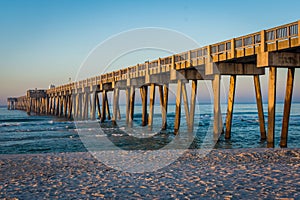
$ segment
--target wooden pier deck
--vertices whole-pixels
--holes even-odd
[[[119,106],[119,96],[120,90],[126,90],[126,123],[131,127],[134,114],[135,92],[139,87],[142,101],[142,125],[147,126],[151,129],[153,125],[153,114],[156,88],[159,92],[162,117],[162,130],[167,127],[167,112],[169,84],[177,84],[175,121],[174,122],[174,132],[177,133],[180,128],[181,105],[183,101],[189,131],[193,131],[196,99],[197,82],[203,80],[211,80],[214,94],[214,134],[220,134],[223,130],[223,124],[220,109],[220,82],[222,76],[230,76],[230,86],[228,96],[228,105],[225,130],[225,136],[228,140],[231,136],[231,128],[235,94],[237,76],[253,76],[261,135],[262,140],[267,139],[268,147],[274,147],[276,91],[277,68],[288,68],[286,91],[280,146],[287,147],[288,128],[293,88],[295,69],[300,67],[300,21],[291,23],[228,40],[196,49],[136,65],[83,80],[59,86],[46,90],[29,90],[25,96],[14,98],[8,98],[8,109],[17,109],[44,114],[62,116],[79,120],[89,119],[94,120],[97,114],[101,121],[110,120],[116,121],[121,116]],[[260,76],[265,74],[265,68],[269,68],[268,121],[268,127],[266,132],[261,92]],[[109,104],[107,96],[107,92],[113,92],[113,114],[110,113]],[[188,99],[186,88],[187,82],[192,82],[192,90],[191,95]],[[99,102],[99,93],[102,93],[102,102]],[[150,98],[149,109],[147,103]]]

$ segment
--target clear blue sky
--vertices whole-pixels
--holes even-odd
[[[113,35],[133,28],[154,27],[159,27],[171,29],[181,32],[191,37],[203,46],[209,44],[290,22],[300,19],[299,9],[300,5],[300,0],[288,1],[264,1],[260,0],[250,1],[175,1],[107,1],[45,0],[0,0],[0,104],[6,104],[6,97],[24,95],[26,90],[30,88],[47,88],[51,82],[57,85],[67,82],[69,78],[75,79],[76,73],[80,65],[91,50],[98,44]],[[238,79],[243,83],[238,86],[237,96],[240,101],[246,101],[253,98],[253,93],[249,93],[247,89],[249,80]],[[279,71],[279,90],[278,94],[282,99],[285,75],[285,71]],[[296,81],[295,94],[294,100],[300,101],[299,82]],[[267,89],[265,84],[263,89],[265,99]],[[300,76],[296,70],[298,81]],[[262,83],[268,83],[264,79]]]

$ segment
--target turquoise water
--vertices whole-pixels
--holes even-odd
[[[83,151],[85,151],[85,149],[75,129],[74,123],[70,121],[65,121],[65,120],[50,116],[28,116],[25,111],[11,110],[7,110],[6,107],[0,107],[0,153],[31,153],[54,152]]]
[[[29,153],[62,152],[79,152],[86,151],[85,145],[82,141],[82,134],[96,134],[108,137],[119,147],[125,149],[158,149],[163,147],[173,140],[174,136],[172,131],[175,112],[175,105],[168,105],[168,130],[150,137],[146,133],[141,137],[136,137],[133,135],[123,134],[124,130],[122,126],[124,120],[118,122],[119,127],[114,126],[109,123],[105,123],[101,125],[105,131],[104,133],[97,133],[98,127],[90,127],[91,122],[80,122],[86,125],[77,127],[74,122],[52,116],[42,116],[34,115],[28,116],[26,112],[15,110],[9,110],[5,107],[0,107],[0,154]],[[225,140],[222,134],[214,148],[249,148],[266,147],[266,142],[260,142],[260,132],[259,128],[256,104],[236,104],[234,108],[232,131],[232,136],[230,140]],[[194,141],[189,148],[201,148],[205,137],[210,134],[212,123],[212,107],[208,104],[202,104],[196,106]],[[300,104],[295,102],[292,106],[290,121],[288,143],[288,147],[300,147]],[[276,110],[276,123],[275,146],[279,147],[283,105],[278,103]],[[155,105],[153,131],[158,133],[161,125],[161,113],[159,105]],[[137,105],[135,109],[134,121],[133,126],[137,129],[141,128],[141,106]],[[184,109],[182,107],[182,116],[180,129],[184,132],[186,125],[184,113]],[[226,105],[222,105],[223,123],[225,118]],[[267,127],[267,105],[264,105],[265,111],[266,129]],[[121,106],[121,113],[125,113],[125,107]],[[81,138],[78,133],[79,128],[81,133]],[[102,137],[97,137],[100,141]],[[121,119],[124,119],[124,114]],[[102,148],[105,149],[105,144]]]

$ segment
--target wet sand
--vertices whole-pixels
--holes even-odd
[[[24,199],[97,199],[101,198],[110,199],[197,199],[272,199],[285,198],[300,199],[300,149],[238,149],[222,150],[218,149],[212,151],[203,158],[199,155],[198,150],[189,150],[181,157],[170,165],[155,172],[133,173],[118,171],[103,164],[91,156],[88,152],[80,153],[65,153],[0,155],[0,198],[9,199],[13,198]]]

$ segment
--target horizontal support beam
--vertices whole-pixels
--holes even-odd
[[[257,67],[284,67],[282,68],[291,67],[296,67],[296,68],[300,67],[300,53],[284,52],[262,52],[257,55]]]
[[[173,80],[184,80],[182,79],[191,80],[213,80],[213,76],[209,75],[205,75],[205,73],[204,69],[190,68],[190,69],[172,70],[170,72],[170,79]]]
[[[100,84],[100,89],[99,87],[100,91],[106,90],[104,91],[112,91],[113,89],[113,84],[111,83],[103,83],[105,84]]]
[[[162,84],[166,84],[170,83],[170,73],[166,72],[168,73],[153,74],[151,75],[149,74],[145,76],[145,83],[148,84],[155,83]]]
[[[139,77],[141,78],[131,78],[127,80],[127,87],[135,86],[136,87],[140,87],[144,85],[145,85],[145,78],[143,77]],[[118,85],[118,81],[116,85],[117,87]]]
[[[219,74],[224,75],[264,75],[265,73],[265,69],[263,68],[257,68],[256,64],[237,63],[216,63],[217,69]]]

